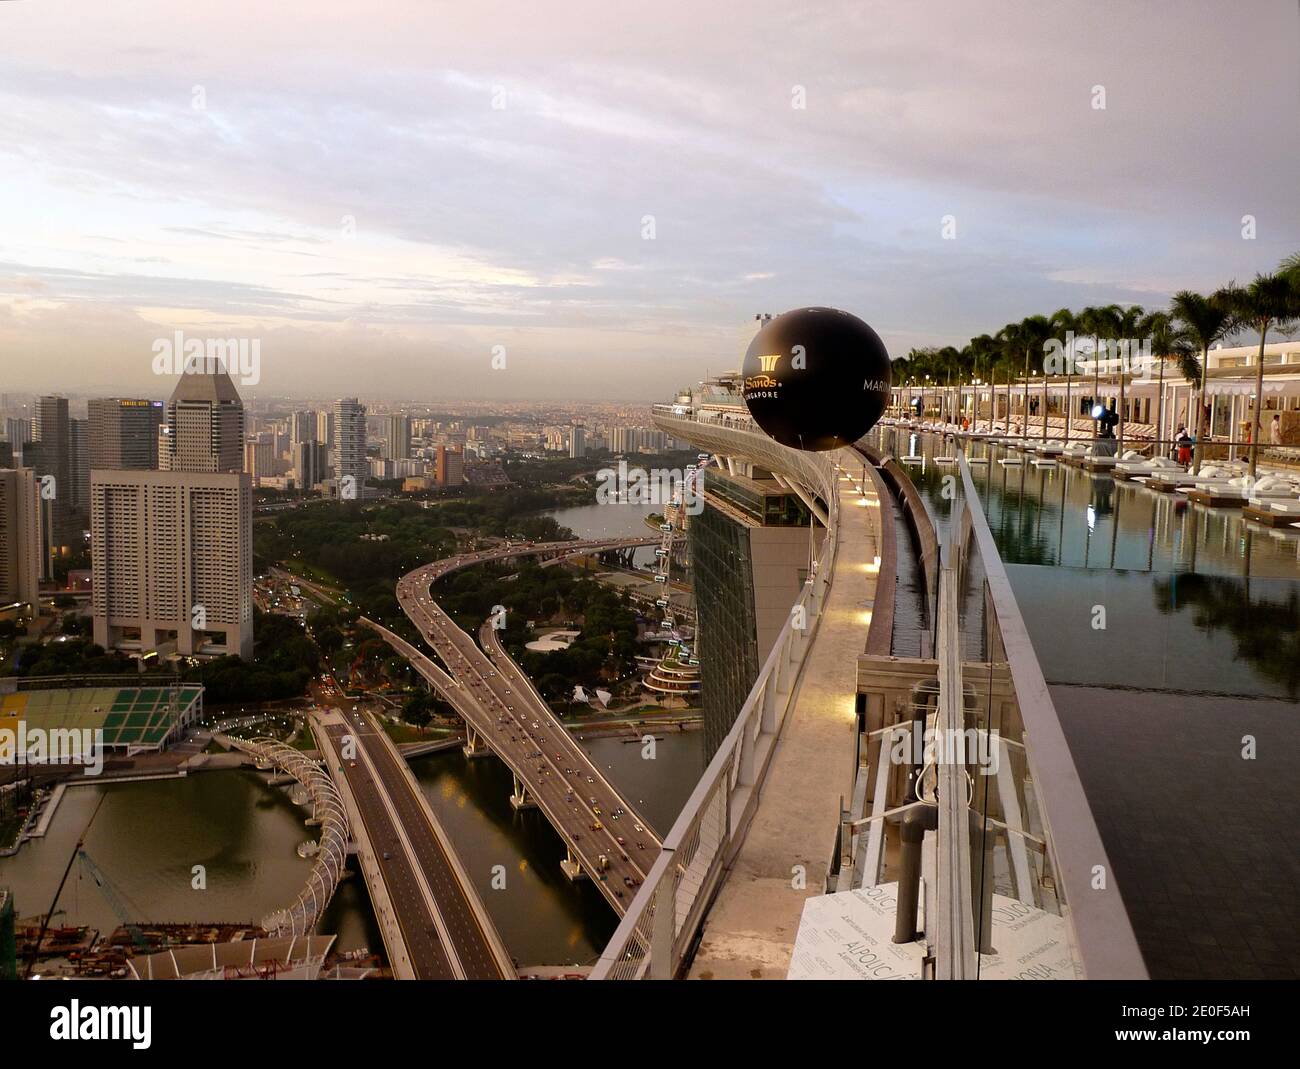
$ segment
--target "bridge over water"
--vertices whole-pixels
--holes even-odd
[[[527,556],[563,557],[658,544],[658,536],[523,544],[464,554],[425,565],[404,576],[397,586],[399,603],[444,666],[387,628],[365,621],[406,657],[442,698],[452,705],[467,725],[466,755],[496,754],[510,768],[514,785],[511,802],[519,808],[537,807],[562,836],[568,855],[562,866],[571,878],[590,877],[617,913],[623,914],[659,854],[661,838],[626,796],[611,784],[497,641],[489,621],[481,631],[482,648],[440,608],[430,593],[431,584],[450,572],[490,561]]]

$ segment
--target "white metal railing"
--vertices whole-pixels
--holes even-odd
[[[257,763],[276,767],[299,783],[308,791],[314,819],[320,823],[316,860],[304,887],[290,906],[276,911],[263,920],[263,927],[273,935],[307,935],[311,933],[332,897],[345,868],[349,835],[348,824],[341,797],[330,778],[319,763],[308,758],[301,752],[276,739],[264,737],[247,740],[226,736],[226,741],[235,748],[253,757]]]
[[[1144,979],[1148,975],[1120,890],[1086,797],[1061,724],[977,492],[964,452],[958,453],[962,490],[952,522],[954,567],[945,568],[942,582],[952,585],[955,573],[964,577],[976,557],[983,574],[968,610],[983,633],[984,661],[962,663],[959,641],[948,644],[949,665],[941,665],[941,681],[973,698],[962,727],[974,728],[1002,751],[997,772],[971,791],[969,821],[952,822],[947,833],[966,844],[972,829],[980,846],[971,845],[968,873],[962,875],[971,892],[975,945],[988,945],[993,934],[991,911],[996,879],[1027,913],[1044,912],[1058,915],[1063,923],[1070,969],[1077,977],[1095,979]],[[968,976],[980,974],[981,965],[970,948],[956,941],[937,950]],[[963,693],[951,693],[950,704],[960,711]]]
[[[698,420],[684,406],[656,405],[653,418],[658,426],[675,438],[723,455],[742,455],[798,483],[822,498],[827,508],[827,533],[810,575],[734,723],[664,841],[663,848],[593,970],[589,979],[672,978],[692,943],[725,870],[742,841],[756,809],[770,759],[794,693],[794,685],[816,629],[833,572],[838,522],[837,466],[833,454],[802,452],[780,445],[760,431],[744,411],[707,413]]]

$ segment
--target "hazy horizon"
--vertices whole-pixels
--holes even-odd
[[[260,382],[240,394],[455,401],[656,400],[683,384],[738,365],[758,314],[818,303],[844,308],[872,323],[896,358],[915,345],[954,344],[1035,312],[1113,302],[1161,306],[1176,288],[1208,289],[1270,269],[1300,246],[1300,6],[1295,1],[1103,3],[660,4],[647,11],[595,3],[436,5],[408,0],[195,4],[142,0],[127,7],[71,2],[1,4],[0,133],[0,391],[166,395],[152,369],[154,341],[176,332],[260,340]]]

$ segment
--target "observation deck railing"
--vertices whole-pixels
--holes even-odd
[[[653,413],[656,424],[675,438],[723,455],[742,455],[779,473],[819,496],[826,506],[827,532],[811,572],[728,735],[718,749],[665,840],[661,852],[593,970],[589,979],[673,978],[693,942],[727,865],[736,853],[753,818],[778,735],[791,704],[798,672],[812,642],[833,571],[839,515],[837,487],[839,468],[830,454],[796,451],[772,441],[744,412],[705,412],[698,418],[680,406],[656,405]]]
[[[940,577],[938,730],[954,741],[959,732],[964,746],[938,745],[938,865],[935,880],[936,926],[926,925],[935,950],[936,976],[979,979],[1013,925],[1037,924],[1045,939],[1058,938],[1059,948],[1025,972],[1030,977],[1147,978],[1146,968],[1062,727],[965,459],[958,453],[961,484]]]

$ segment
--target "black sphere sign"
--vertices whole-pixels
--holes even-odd
[[[876,423],[888,404],[891,381],[890,357],[877,333],[861,319],[837,309],[815,307],[790,311],[769,321],[750,344],[742,368],[742,392],[748,409],[759,426],[775,440],[790,447],[814,451],[839,448],[854,443]]]

